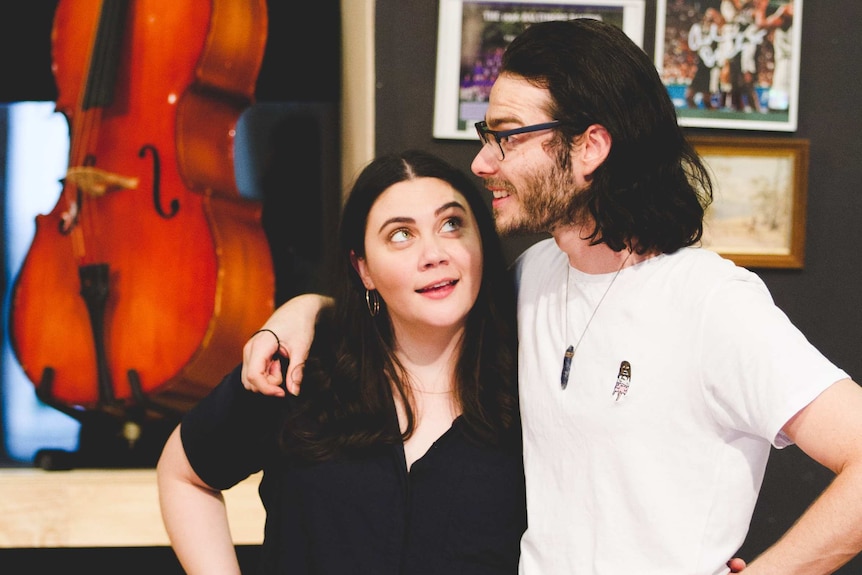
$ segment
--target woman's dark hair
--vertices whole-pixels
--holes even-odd
[[[367,307],[365,288],[351,262],[351,252],[363,257],[367,216],[378,197],[395,183],[428,177],[445,181],[464,196],[477,221],[483,248],[483,275],[477,299],[467,318],[456,368],[456,394],[462,410],[462,421],[469,436],[484,443],[512,445],[520,439],[516,378],[516,346],[514,290],[492,216],[477,187],[462,172],[436,156],[420,151],[408,151],[379,157],[370,163],[357,177],[342,212],[334,284],[335,305],[333,330],[334,356],[322,361],[310,359],[305,367],[299,412],[288,420],[282,439],[284,448],[313,461],[341,453],[402,441],[412,434],[415,424],[405,372],[393,353],[393,332],[385,302],[381,301],[379,314],[372,318]],[[401,433],[395,416],[393,390],[406,408],[407,428]]]
[[[548,114],[564,123],[560,130],[559,162],[567,167],[569,147],[575,137],[591,124],[603,125],[612,137],[610,155],[594,173],[585,201],[572,201],[571,221],[578,221],[582,214],[576,212],[585,205],[596,225],[589,237],[594,243],[603,243],[618,251],[628,246],[640,253],[650,252],[669,253],[698,242],[702,236],[704,211],[712,199],[712,186],[708,172],[678,125],[674,107],[652,61],[619,27],[593,19],[583,18],[570,21],[543,22],[530,26],[510,44],[503,57],[502,72],[520,76],[537,86],[549,90],[552,102]]]

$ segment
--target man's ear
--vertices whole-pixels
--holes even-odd
[[[589,178],[592,174],[607,158],[610,152],[612,143],[612,137],[606,128],[599,124],[593,124],[582,134],[581,139],[582,143],[581,154],[584,170],[584,177]]]
[[[353,267],[359,276],[366,289],[371,290],[375,289],[374,284],[368,272],[366,263],[364,258],[356,255],[355,251],[351,250],[350,253],[350,260]]]

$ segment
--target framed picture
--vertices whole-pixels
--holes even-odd
[[[743,267],[768,268],[803,268],[804,252],[809,141],[801,139],[707,137],[699,136],[689,138],[713,177],[714,198],[705,215],[703,246],[717,252]]]
[[[657,13],[655,63],[676,107],[680,126],[777,131],[796,131],[797,125],[800,52],[801,48],[802,0],[658,0]]]
[[[484,119],[490,88],[498,75],[503,51],[514,38],[530,24],[548,20],[568,20],[578,18],[593,18],[608,21],[620,27],[641,47],[643,42],[645,1],[639,0],[439,0],[438,39],[433,136],[442,139],[477,139],[474,123]]]

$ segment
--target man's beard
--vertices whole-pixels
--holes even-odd
[[[533,174],[527,174],[524,185],[518,190],[508,181],[493,181],[494,186],[504,188],[517,198],[520,205],[520,212],[507,221],[501,221],[500,215],[495,209],[495,218],[497,230],[501,235],[548,233],[561,226],[577,225],[583,217],[586,207],[587,195],[573,180],[569,171],[554,163],[551,169],[536,170]]]

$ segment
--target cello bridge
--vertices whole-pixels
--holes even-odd
[[[66,183],[74,185],[85,194],[98,197],[112,191],[137,189],[139,181],[137,177],[128,177],[113,173],[90,166],[68,168],[65,179]]]

